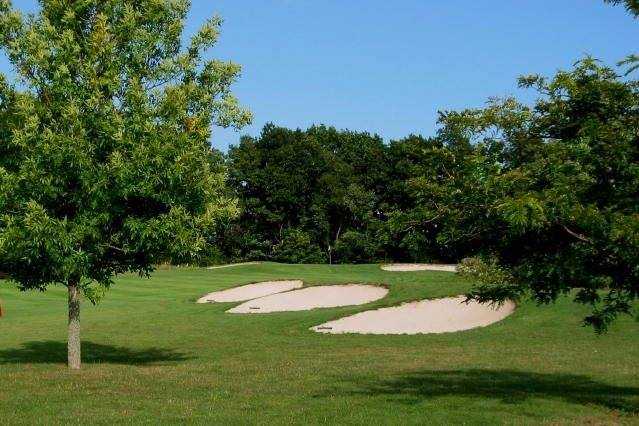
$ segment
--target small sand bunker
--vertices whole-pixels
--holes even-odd
[[[222,265],[213,266],[206,268],[211,270],[215,269],[219,269],[233,267],[244,266],[253,265],[257,265],[261,263],[259,262],[246,262],[242,263],[238,263]]]
[[[365,304],[382,298],[388,293],[388,289],[382,287],[367,285],[350,284],[344,285],[318,286],[267,296],[244,303],[226,312],[233,313],[261,313],[309,310],[313,309]]]
[[[426,271],[434,271],[457,272],[457,265],[451,264],[390,264],[388,265],[382,265],[381,269],[386,271],[401,272]]]
[[[211,293],[204,296],[197,301],[199,303],[224,302],[238,302],[255,299],[265,296],[300,288],[303,286],[303,282],[299,280],[289,280],[287,281],[270,281],[251,284]]]
[[[478,327],[483,327],[502,320],[514,311],[516,305],[512,302],[507,302],[498,308],[476,302],[464,303],[465,296],[459,297],[420,301],[407,303],[398,306],[363,312],[310,328],[316,332],[337,334],[346,333],[375,334],[419,334],[452,332],[466,330]]]

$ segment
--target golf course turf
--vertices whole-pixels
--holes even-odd
[[[0,320],[0,418],[3,424],[29,423],[42,424],[68,423],[99,424],[142,423],[304,424],[313,423],[366,424],[500,424],[505,423],[528,424],[639,423],[639,323],[624,317],[602,337],[579,325],[587,310],[562,297],[555,305],[537,307],[531,302],[522,302],[511,316],[490,326],[462,332],[428,335],[324,335],[308,330],[313,326],[369,309],[397,305],[401,302],[463,294],[471,285],[450,272],[385,272],[377,265],[286,265],[266,263],[218,269],[174,268],[157,270],[151,279],[128,275],[119,278],[101,303],[95,307],[84,301],[82,308],[83,368],[78,373],[66,370],[66,290],[60,286],[45,293],[20,293],[7,282],[0,283],[0,301],[6,314]],[[232,315],[224,312],[239,303],[196,304],[196,299],[210,292],[257,281],[300,279],[307,286],[321,284],[381,284],[391,289],[386,297],[366,305],[258,315]]]

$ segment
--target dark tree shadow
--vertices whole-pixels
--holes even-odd
[[[88,342],[82,342],[82,362],[87,363],[104,363],[138,365],[184,361],[189,359],[186,355],[172,349],[158,348],[133,349],[129,348]],[[54,364],[67,362],[67,342],[51,341],[34,341],[25,343],[22,347],[0,350],[0,364],[27,363],[49,363]]]
[[[593,380],[587,376],[566,374],[547,374],[508,370],[488,370],[472,369],[470,370],[436,371],[426,371],[414,373],[390,380],[377,380],[372,377],[353,381],[350,377],[340,382],[353,386],[353,390],[345,392],[357,395],[376,396],[385,395],[394,400],[408,404],[415,404],[434,397],[448,396],[481,397],[500,400],[505,403],[516,404],[524,401],[528,398],[558,399],[570,403],[582,405],[596,405],[629,413],[639,413],[639,387],[617,386]],[[344,388],[334,388],[328,394],[335,395],[344,393]]]

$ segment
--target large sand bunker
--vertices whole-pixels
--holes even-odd
[[[251,284],[220,291],[213,292],[206,295],[199,299],[197,303],[226,302],[239,302],[258,298],[303,287],[303,282],[299,280],[290,280],[288,281],[270,281]]]
[[[389,264],[387,265],[382,265],[381,269],[386,271],[401,272],[426,271],[434,271],[457,272],[457,266],[453,264]]]
[[[388,289],[382,287],[367,285],[350,284],[344,285],[318,286],[267,296],[244,303],[226,312],[233,313],[262,313],[292,311],[300,311],[313,309],[365,304],[382,298],[388,293]]]
[[[512,302],[507,302],[498,308],[476,302],[464,303],[465,296],[459,297],[420,301],[407,303],[398,306],[363,312],[310,328],[316,332],[337,334],[346,333],[375,334],[419,334],[452,332],[465,330],[489,325],[505,318],[514,311],[516,305]]]

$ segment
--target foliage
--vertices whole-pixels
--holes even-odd
[[[350,230],[372,233],[380,215],[381,193],[385,185],[386,151],[380,138],[368,134],[337,130],[321,126],[305,130],[290,130],[267,124],[259,138],[244,137],[238,146],[231,148],[229,154],[229,183],[240,200],[242,215],[237,223],[237,228],[230,229],[227,238],[236,242],[226,248],[238,258],[250,258],[249,252],[262,259],[282,259],[281,249],[291,244],[284,239],[291,238],[298,244],[302,235],[312,247],[313,258],[316,262],[321,258],[332,262],[332,253],[344,233]],[[340,261],[356,260],[341,250]],[[301,257],[292,253],[284,258],[289,262]]]
[[[339,240],[336,241],[334,249],[334,259],[336,263],[365,263],[369,262],[373,259],[381,259],[380,253],[381,249],[377,238],[373,234],[365,232],[359,232],[354,230],[350,230],[345,232],[341,235]]]
[[[419,260],[436,259],[454,261],[476,252],[493,239],[493,220],[488,214],[488,207],[498,196],[497,192],[500,188],[493,183],[493,176],[498,169],[490,152],[486,152],[483,146],[474,147],[467,141],[460,144],[458,140],[446,141],[442,133],[454,125],[452,118],[443,118],[444,127],[439,138],[427,140],[414,137],[391,144],[390,150],[396,150],[397,146],[408,143],[413,149],[411,156],[416,159],[416,165],[408,174],[396,176],[403,203],[389,215],[388,227],[394,238],[399,240],[399,247],[408,251],[409,257]],[[404,163],[404,158],[395,156],[394,160],[399,164]]]
[[[623,5],[627,11],[629,13],[635,18],[639,18],[639,0],[603,0],[607,3],[614,5]],[[630,54],[623,60],[619,62],[619,65],[627,67],[626,70],[626,75],[627,75],[639,69],[639,54]]]
[[[289,263],[305,263],[309,264],[320,263],[326,263],[325,255],[320,248],[311,241],[311,236],[302,230],[293,228],[284,231],[280,242],[273,247],[273,259],[279,261]]]
[[[639,1],[637,0],[603,0],[607,3],[609,3],[613,5],[623,5],[629,13],[635,17],[639,17]]]
[[[508,299],[515,301],[519,301],[523,292],[515,282],[517,281],[508,270],[500,266],[495,258],[482,259],[477,257],[463,259],[458,266],[458,272],[460,276],[474,282],[479,282],[469,294],[468,300],[476,300],[482,303],[492,303],[501,304]]]
[[[547,303],[562,295],[576,290],[576,301],[592,305],[592,313],[584,321],[602,332],[619,313],[630,313],[633,302],[639,294],[639,135],[639,84],[623,81],[610,69],[602,66],[592,59],[584,59],[570,72],[560,72],[550,80],[535,76],[522,78],[521,85],[534,88],[543,96],[536,102],[530,122],[530,134],[543,141],[527,159],[506,173],[521,176],[524,184],[505,194],[500,203],[490,209],[503,225],[502,241],[491,248],[501,267],[507,268],[513,275],[513,284],[503,288],[509,291],[495,292],[493,286],[479,288],[470,296],[479,300],[501,300],[528,291],[538,302]]]
[[[80,283],[89,295],[100,294],[90,286],[110,286],[114,275],[129,271],[149,274],[154,264],[169,258],[181,262],[193,260],[206,246],[208,235],[219,221],[236,214],[235,202],[225,191],[222,157],[210,149],[211,124],[241,127],[249,121],[251,115],[241,108],[229,88],[241,70],[233,63],[205,59],[205,54],[218,38],[221,19],[209,19],[185,47],[181,39],[189,3],[183,0],[103,1],[42,0],[38,14],[23,16],[6,0],[0,0],[0,46],[6,53],[19,78],[15,85],[0,77],[0,266],[24,289],[44,289],[51,284]]]

